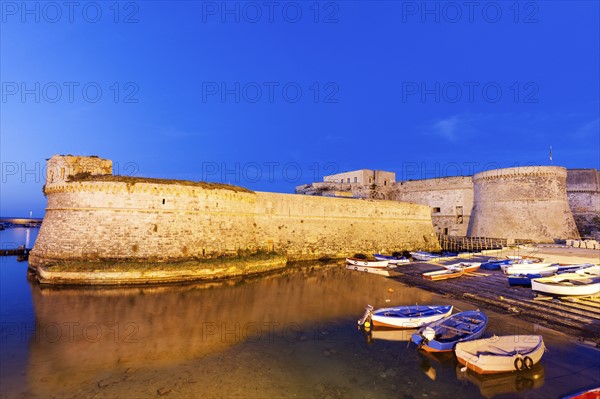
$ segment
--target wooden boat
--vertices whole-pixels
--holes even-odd
[[[489,260],[485,262],[481,263],[480,267],[481,269],[490,270],[498,270],[500,269],[502,265],[508,265],[512,264],[515,260],[507,259],[498,259],[494,260]]]
[[[418,251],[416,252],[410,252],[410,254],[413,258],[414,260],[419,261],[427,261],[441,257],[441,255],[428,252]]]
[[[537,257],[533,256],[528,256],[522,255],[524,256],[515,255],[517,256],[511,255],[513,256],[507,256],[507,258],[513,260],[517,262],[526,263],[536,263],[543,262],[544,258]]]
[[[566,396],[563,396],[562,399],[599,399],[600,397],[600,387],[596,387],[590,389]]]
[[[422,278],[431,280],[435,281],[442,280],[459,277],[465,274],[465,269],[455,268],[453,269],[448,269],[436,271],[427,272],[422,274]]]
[[[452,313],[453,305],[425,305],[403,306],[384,308],[373,310],[373,306],[367,305],[368,316],[362,320],[371,320],[372,326],[380,326],[405,329],[418,328],[448,316]]]
[[[527,268],[523,269],[519,268],[510,269],[512,268],[507,269],[506,275],[510,278],[510,276],[515,275],[529,275],[536,276],[531,278],[548,277],[553,275],[557,273],[558,266],[549,266],[551,267],[546,267],[538,269],[534,268],[529,269]]]
[[[599,276],[600,274],[600,266],[598,265],[589,265],[591,266],[581,268],[575,271],[575,273],[586,276]]]
[[[460,342],[474,340],[480,338],[484,332],[488,322],[488,317],[482,312],[477,310],[475,311],[467,311],[458,313],[437,321],[427,326],[423,327],[416,333],[412,335],[412,341],[421,348],[429,352],[437,352],[452,351],[455,345]]]
[[[480,268],[481,263],[479,262],[458,262],[460,263],[456,263],[447,265],[440,265],[443,267],[447,269],[462,269],[466,273],[474,271]]]
[[[532,279],[531,287],[534,293],[543,295],[560,297],[565,296],[600,296],[600,276],[587,276],[575,273],[565,273],[554,276]]]
[[[515,264],[500,266],[505,274],[533,273],[538,273],[549,268],[552,268],[552,274],[558,272],[558,265],[550,263],[527,263],[523,264],[513,263]]]
[[[361,266],[348,264],[346,266],[346,270],[360,271],[363,272],[380,275],[385,276],[390,276],[390,268],[374,267]]]
[[[567,273],[576,272],[580,270],[584,270],[589,268],[591,273],[589,274],[593,274],[592,270],[595,265],[590,263],[584,263],[580,264],[566,264],[568,265],[561,264],[557,265],[558,269],[557,273]]]
[[[512,274],[508,275],[508,282],[510,286],[521,286],[530,287],[531,285],[531,280],[535,278],[540,278],[543,276],[539,274],[534,274],[528,273],[530,274]]]
[[[397,264],[408,263],[411,261],[410,260],[404,257],[399,257],[391,255],[375,254],[373,254],[374,258],[379,261],[388,261],[389,264]]]
[[[361,266],[372,267],[377,267],[384,268],[388,266],[389,262],[387,261],[374,261],[366,259],[352,258],[346,258],[346,263],[347,263],[351,265]]]
[[[490,374],[526,370],[530,369],[539,362],[545,350],[543,340],[541,336],[528,335],[510,335],[512,336],[493,337],[485,339],[480,339],[457,343],[455,349],[455,353],[459,362],[468,369],[480,374]]]

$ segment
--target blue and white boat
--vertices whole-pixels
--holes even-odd
[[[406,258],[401,256],[397,256],[380,254],[373,254],[374,258],[379,261],[388,261],[389,264],[399,264],[408,263],[411,261],[410,260]]]
[[[421,251],[417,251],[415,252],[410,252],[411,257],[412,256],[414,260],[421,261],[429,261],[433,259],[439,258],[442,256],[441,255],[428,252]]]
[[[538,273],[529,273],[525,274],[514,274],[508,275],[508,282],[510,286],[518,286],[531,287],[531,280],[534,278],[542,278],[542,275]]]
[[[448,316],[452,313],[453,305],[425,305],[403,306],[384,308],[373,310],[372,306],[368,304],[365,315],[361,320],[363,324],[366,320],[371,320],[373,326],[378,326],[408,329],[418,328]]]
[[[515,261],[511,259],[503,259],[501,260],[489,260],[485,262],[483,262],[480,266],[481,269],[488,270],[498,270],[500,269],[502,265],[510,265]]]
[[[457,343],[477,339],[483,335],[488,323],[488,317],[482,312],[478,310],[474,311],[466,311],[458,313],[437,321],[427,326],[423,327],[416,333],[412,335],[412,341],[427,352],[443,352],[452,351]]]

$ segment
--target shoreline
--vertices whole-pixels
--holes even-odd
[[[501,270],[478,270],[458,278],[439,281],[424,280],[420,275],[424,272],[441,269],[441,265],[430,262],[420,262],[409,266],[401,266],[390,278],[407,286],[418,288],[449,298],[467,302],[484,309],[488,309],[567,334],[582,342],[592,342],[596,348],[600,348],[600,293],[593,297],[536,298],[529,287],[512,287],[508,285],[506,277]],[[519,248],[520,255],[542,257],[548,262],[573,263],[600,263],[600,251],[563,247],[564,248],[536,246],[527,248]],[[475,255],[469,260],[480,262],[493,254]],[[495,256],[515,255],[514,251],[498,251]]]

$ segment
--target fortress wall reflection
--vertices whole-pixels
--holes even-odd
[[[317,266],[299,268],[255,279],[177,286],[163,286],[147,288],[42,288],[38,285],[31,285],[36,321],[36,333],[30,344],[29,380],[35,394],[47,395],[88,382],[94,384],[103,375],[116,369],[170,366],[223,351],[247,340],[260,340],[267,343],[282,337],[290,342],[301,339],[319,339],[319,333],[326,328],[329,333],[328,339],[335,339],[336,318],[360,317],[365,305],[385,306],[388,298],[394,304],[429,303],[432,295],[377,276],[343,270],[340,266]]]

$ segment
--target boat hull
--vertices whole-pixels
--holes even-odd
[[[450,305],[446,306],[409,306],[379,309],[374,311],[371,317],[372,324],[375,326],[380,326],[401,329],[411,329],[418,328],[448,316],[452,313],[453,306]],[[407,316],[402,316],[403,312]]]
[[[376,267],[369,267],[353,265],[348,264],[346,267],[347,270],[359,271],[374,274],[385,276],[390,276],[390,270],[386,268]]]
[[[500,270],[501,266],[505,265],[509,265],[513,263],[515,261],[510,259],[509,259],[504,260],[488,261],[481,264],[480,268],[486,270]]]
[[[389,256],[380,254],[373,254],[374,258],[378,261],[386,261],[390,264],[403,264],[410,263],[410,260],[405,258],[398,258],[393,256]]]
[[[461,269],[466,273],[475,271],[479,269],[481,264],[482,263],[476,262],[461,262],[457,263],[448,265],[443,265],[441,266],[447,269]]]
[[[539,274],[543,277],[551,276],[559,270],[558,266],[552,266],[536,268],[537,267],[520,267],[521,265],[510,267],[505,270],[505,274],[509,275],[518,274]]]
[[[440,256],[435,254],[428,253],[422,252],[410,252],[410,254],[413,258],[414,260],[421,261],[431,261],[429,260],[440,258]]]
[[[451,270],[447,269],[445,270],[435,271],[431,272],[423,273],[421,278],[432,280],[434,281],[443,280],[454,278],[457,278],[463,275],[466,272],[463,270]]]
[[[467,341],[476,340],[482,336],[487,326],[488,320],[487,316],[481,311],[467,311],[458,313],[437,321],[427,326],[422,328],[412,336],[412,341],[422,349],[428,352],[446,352],[454,350],[457,343]],[[428,332],[434,333],[435,337],[426,338]],[[446,332],[455,333],[452,335],[445,337]]]
[[[551,277],[532,279],[531,286],[533,291],[538,294],[550,296],[556,296],[560,297],[567,296],[600,296],[600,277],[588,277],[573,273],[568,273]]]
[[[493,374],[520,371],[530,369],[539,362],[545,351],[545,347],[541,336],[523,335],[517,336],[513,336],[495,337],[458,343],[455,348],[455,353],[459,363],[471,370],[479,374]]]
[[[508,276],[508,282],[510,286],[518,286],[531,287],[531,280],[535,278],[538,278],[543,277],[539,274],[513,274]]]
[[[388,267],[389,263],[388,261],[371,261],[364,259],[350,258],[346,258],[346,263],[350,264],[351,265],[369,267],[375,268],[376,267],[380,268],[384,268]]]

